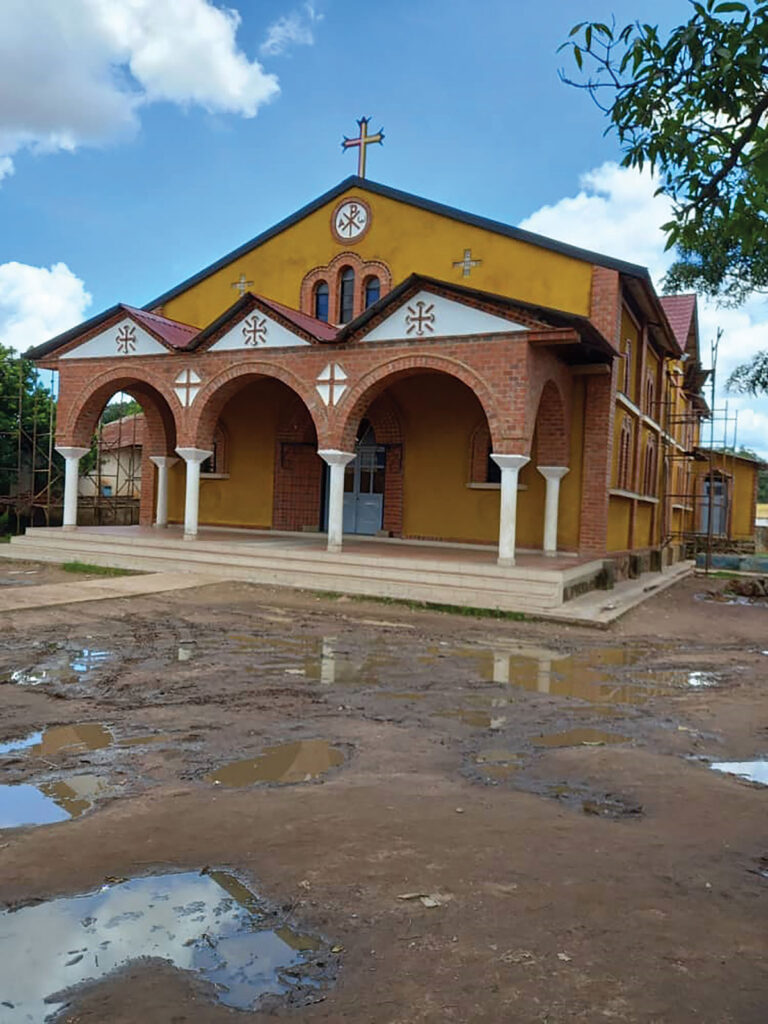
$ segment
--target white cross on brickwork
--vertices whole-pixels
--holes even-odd
[[[185,369],[176,377],[174,390],[183,407],[188,408],[193,402],[200,389],[201,377],[193,370],[189,369]]]
[[[469,277],[473,268],[482,264],[482,260],[472,258],[471,253],[471,249],[465,249],[463,259],[456,261],[452,264],[454,268],[462,268],[462,277]]]
[[[317,379],[316,388],[324,404],[331,407],[336,406],[347,388],[347,375],[339,364],[328,363]]]
[[[249,286],[251,286],[255,283],[251,280],[247,280],[244,273],[241,272],[239,279],[231,284],[231,287],[237,289],[241,297],[245,293]]]
[[[253,346],[260,344],[266,344],[267,340],[267,320],[255,315],[245,321],[241,332],[245,340],[245,344]]]
[[[128,354],[135,351],[136,347],[136,329],[133,325],[124,324],[119,329],[115,338],[117,352],[121,354]]]
[[[413,306],[409,305],[405,320],[408,335],[415,334],[420,337],[430,332],[434,332],[435,318],[434,306],[433,302],[427,305],[423,300],[417,300]]]

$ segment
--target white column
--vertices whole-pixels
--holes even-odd
[[[178,462],[178,458],[166,456],[150,456],[150,461],[157,467],[158,473],[156,507],[156,517],[154,525],[158,527],[167,527],[168,517],[168,469]]]
[[[347,464],[355,458],[355,453],[331,450],[318,450],[318,454],[330,468],[329,479],[328,527],[327,551],[332,552],[338,552],[342,550],[344,473]]]
[[[186,482],[185,501],[184,540],[192,540],[196,537],[198,530],[199,495],[200,475],[200,464],[212,455],[212,451],[190,448],[176,448],[176,453],[186,462]]]
[[[546,478],[545,516],[544,523],[544,540],[543,547],[545,555],[555,556],[557,552],[557,541],[559,506],[560,481],[569,471],[569,467],[547,466],[537,466],[538,471]]]
[[[514,566],[515,559],[517,493],[519,472],[529,461],[529,457],[521,455],[491,453],[491,457],[501,469],[501,486],[499,548],[498,565],[503,566]]]
[[[62,527],[66,530],[73,530],[77,524],[78,479],[78,465],[80,458],[89,452],[89,448],[83,447],[57,446],[56,450],[65,460],[65,478],[63,516]]]

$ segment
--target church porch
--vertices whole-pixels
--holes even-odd
[[[342,552],[328,552],[326,534],[200,527],[195,543],[185,542],[181,525],[160,530],[143,527],[79,527],[73,531],[56,528],[33,528],[0,551],[5,557],[54,562],[79,560],[87,563],[143,571],[188,572],[255,583],[374,597],[537,614],[556,613],[571,596],[596,587],[601,579],[604,561],[564,555],[549,557],[540,552],[517,550],[516,566],[499,566],[497,547],[408,541],[379,537],[345,537]]]

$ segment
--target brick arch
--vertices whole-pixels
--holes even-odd
[[[315,390],[286,368],[273,363],[258,361],[251,361],[228,367],[209,380],[197,396],[191,410],[192,415],[184,439],[189,446],[205,449],[209,448],[218,419],[226,403],[247,383],[258,378],[274,379],[286,385],[302,403],[311,419],[317,436],[322,437],[327,431],[327,415]]]
[[[498,410],[496,401],[489,387],[472,369],[460,361],[441,356],[424,354],[419,356],[410,356],[382,363],[367,374],[343,396],[340,405],[335,435],[338,447],[346,451],[353,451],[359,423],[366,411],[383,392],[398,379],[426,372],[442,373],[457,379],[472,391],[485,413],[492,440],[499,444],[503,419]]]
[[[110,398],[121,391],[127,393],[141,405],[144,413],[147,449],[143,456],[173,454],[177,441],[177,426],[173,411],[172,399],[164,384],[156,380],[151,382],[130,374],[122,367],[102,374],[88,384],[79,395],[69,400],[69,409],[63,430],[57,433],[57,444],[88,447],[101,415]]]
[[[304,312],[314,316],[313,298],[315,286],[321,281],[325,282],[329,289],[329,321],[334,323],[339,303],[339,280],[342,269],[348,266],[355,271],[355,291],[353,317],[357,317],[365,309],[365,283],[368,278],[375,276],[380,280],[380,297],[386,295],[392,289],[392,275],[388,265],[379,260],[364,260],[356,252],[344,251],[335,256],[327,265],[315,267],[307,273],[302,281],[300,289],[299,308]]]
[[[537,441],[537,463],[543,466],[567,466],[569,462],[569,442],[564,403],[560,390],[552,379],[546,381],[541,391],[534,428]]]

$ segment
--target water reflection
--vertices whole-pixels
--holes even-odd
[[[714,770],[733,775],[752,782],[768,786],[768,758],[744,762],[714,762],[709,766]]]
[[[60,651],[45,659],[38,665],[12,671],[7,678],[9,682],[24,686],[34,686],[50,684],[68,684],[82,681],[114,656],[113,652],[104,649],[80,648],[73,651]]]
[[[246,786],[261,782],[289,784],[309,781],[344,763],[343,752],[322,740],[307,740],[267,747],[259,757],[229,763],[208,774],[205,779],[217,784],[233,787]]]
[[[317,984],[302,976],[301,965],[306,965],[308,954],[322,946],[318,939],[300,934],[284,924],[277,926],[257,896],[232,875],[216,871],[206,875],[190,872],[152,876],[104,886],[96,892],[51,900],[0,915],[0,961],[3,965],[2,1018],[4,1024],[50,1020],[64,1005],[63,991],[86,981],[96,980],[140,957],[160,957],[182,970],[192,972],[215,985],[216,998],[224,1005],[243,1010],[252,1009],[263,994],[284,994],[302,984]]]
[[[629,742],[631,737],[593,728],[574,728],[558,733],[544,734],[533,738],[531,742],[535,746],[553,748],[557,747],[592,746]]]

